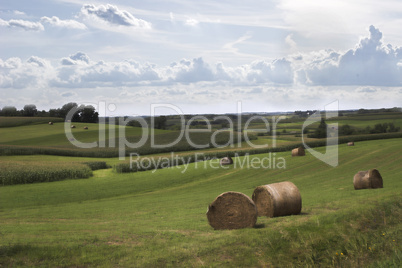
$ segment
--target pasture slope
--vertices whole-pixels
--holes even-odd
[[[247,166],[247,157],[235,158],[235,165],[219,167],[217,160],[153,171],[124,174],[114,173],[111,169],[94,171],[94,176],[88,179],[70,180],[56,182],[6,186],[0,186],[0,266],[51,267],[191,267],[397,267],[401,265],[402,171],[401,139],[358,142],[355,147],[339,146],[339,167],[330,167],[308,153],[305,157],[291,157],[289,152],[249,156],[251,161],[271,159],[271,167],[260,168]],[[238,191],[250,196],[257,186],[282,181],[291,181],[300,189],[303,204],[302,215],[273,218],[258,217],[256,228],[216,231],[209,226],[205,213],[208,206],[219,194],[228,191]],[[384,189],[354,191],[352,182],[355,172],[377,167],[384,179]],[[277,167],[278,160],[285,163],[285,169]],[[49,161],[52,156],[43,156],[44,161]],[[64,161],[61,156],[54,161]],[[34,160],[40,160],[42,156],[36,156]],[[116,159],[110,159],[111,165]],[[2,160],[9,158],[3,155]],[[316,148],[322,151],[326,148]]]

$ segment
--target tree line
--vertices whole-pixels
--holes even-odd
[[[37,109],[36,105],[32,104],[27,104],[20,110],[13,106],[4,106],[0,111],[0,116],[14,116],[37,117],[56,117],[66,119],[68,112],[74,108],[78,110],[73,116],[71,120],[73,122],[98,123],[99,119],[99,115],[96,111],[94,107],[90,105],[82,105],[78,106],[78,103],[71,102],[64,105],[60,108],[55,109],[51,109],[48,111],[43,110],[41,111]]]
[[[372,129],[369,125],[364,129],[358,129],[354,128],[347,124],[345,125],[341,125],[338,130],[338,134],[339,136],[343,136],[363,134],[371,134],[390,133],[399,132],[401,128],[397,126],[394,125],[394,123],[377,123]],[[324,119],[325,118],[322,118],[320,123],[316,130],[311,134],[307,134],[309,138],[327,138],[328,136],[327,129],[328,131],[327,125]]]

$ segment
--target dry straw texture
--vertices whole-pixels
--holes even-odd
[[[254,227],[256,223],[257,219],[257,210],[255,205],[253,201],[247,196],[242,193],[236,192],[225,192],[220,195],[209,205],[207,213],[207,217],[210,225],[216,230],[225,229],[237,229],[250,227]]]
[[[233,164],[233,161],[231,157],[229,156],[227,157],[225,157],[220,160],[220,165],[229,165]]]
[[[383,181],[382,177],[377,169],[371,169],[367,171],[360,171],[356,173],[353,179],[354,188],[355,190],[364,189],[368,189],[383,188]]]
[[[300,193],[297,187],[292,183],[287,181],[285,182],[276,183],[265,185],[259,186],[253,191],[252,199],[255,203],[258,211],[258,216],[262,216],[273,217],[291,215],[300,214],[302,206],[302,202]]]
[[[305,156],[305,151],[303,147],[299,147],[292,150],[292,156]]]

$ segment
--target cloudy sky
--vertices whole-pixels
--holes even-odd
[[[402,0],[330,0],[326,1],[272,0],[205,0],[201,1],[187,0],[164,1],[160,0],[81,1],[75,0],[14,0],[0,2],[0,108],[10,104],[20,109],[26,104],[36,104],[38,109],[58,108],[69,102],[88,104],[106,103],[108,115],[123,115],[150,114],[151,104],[171,104],[185,113],[217,113],[236,112],[240,100],[243,112],[263,112],[320,109],[334,101],[339,101],[339,109],[376,108],[402,106]],[[160,109],[156,113],[175,113]]]

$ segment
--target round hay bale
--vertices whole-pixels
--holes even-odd
[[[300,214],[302,206],[302,201],[300,193],[297,187],[291,182],[286,181],[284,182],[276,183],[265,185],[259,186],[255,189],[253,193],[252,198],[257,208],[258,216],[276,217],[281,216],[293,215]]]
[[[349,142],[348,141],[347,146],[354,146],[354,142]]]
[[[75,125],[71,125],[71,128],[76,128],[76,126]]]
[[[217,230],[226,229],[237,229],[250,227],[254,227],[256,223],[257,219],[257,210],[255,205],[253,201],[247,196],[242,193],[236,192],[225,192],[218,196],[208,207],[207,216],[209,223],[213,228]]]
[[[89,128],[86,126],[83,128],[86,130]]]
[[[367,171],[360,171],[355,174],[353,180],[354,188],[355,190],[364,189],[370,189],[383,188],[383,181],[382,177],[377,169],[371,169]]]
[[[299,147],[292,150],[292,157],[295,156],[305,156],[305,151],[303,147]]]
[[[225,157],[220,160],[220,165],[229,165],[233,164],[233,161],[231,157],[229,156],[227,157]]]
[[[52,125],[53,125],[53,122],[50,122],[47,124]]]

